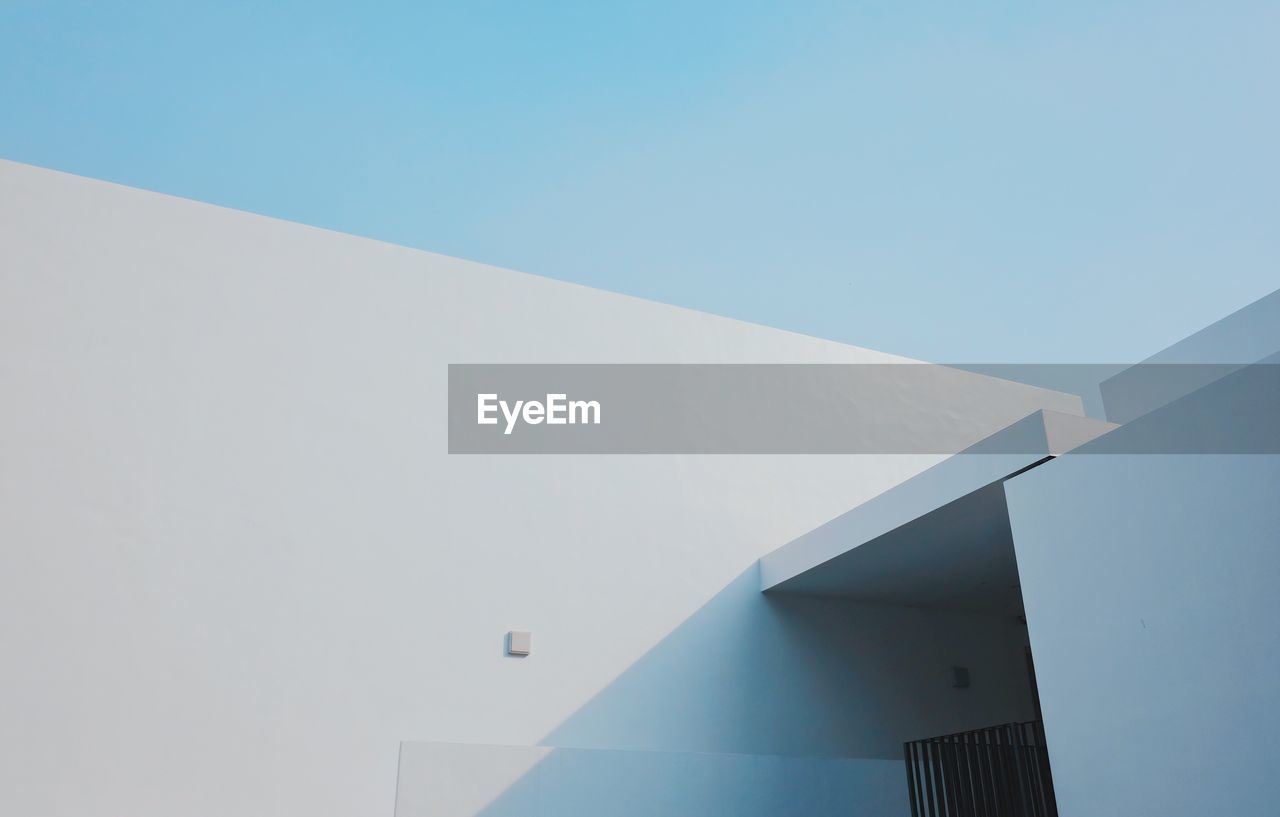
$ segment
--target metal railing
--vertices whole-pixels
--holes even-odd
[[[1058,817],[1042,721],[1014,723],[904,743],[904,751],[913,817]]]

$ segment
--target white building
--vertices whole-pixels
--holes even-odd
[[[1151,598],[1188,635],[1142,652],[1117,585],[1101,580],[1096,594],[1052,558],[1070,520],[1094,548],[1105,540],[1083,514],[1046,527],[1044,490],[1104,460],[1054,461],[1017,477],[1006,512],[1002,479],[1106,431],[1073,396],[961,373],[936,416],[993,435],[1028,416],[1045,448],[947,461],[939,453],[450,455],[448,365],[476,363],[900,363],[902,358],[495,268],[12,163],[0,163],[0,747],[0,813],[38,817],[217,815],[809,815],[909,813],[902,742],[1037,717],[1026,649],[1032,642],[1063,815],[1108,814],[1081,791],[1109,791],[1078,747],[1105,737],[1107,724],[1090,721],[1105,676],[1153,690],[1146,716],[1186,704],[1189,684],[1254,663],[1250,683],[1232,687],[1234,712],[1276,741],[1276,715],[1248,708],[1277,690],[1276,636],[1254,617],[1277,609],[1256,583],[1275,580],[1275,555],[1250,545],[1224,564],[1254,567],[1250,577],[1199,575],[1211,599],[1233,591],[1235,606],[1193,630],[1175,599]],[[877,564],[887,578],[872,588],[830,571],[859,548],[962,497],[992,498],[996,512],[971,523],[985,545],[946,569],[945,552],[896,548]],[[987,535],[1012,515],[1017,539],[1032,638],[1010,607],[1019,594],[986,595],[979,583],[1008,576],[1013,538]],[[1246,516],[1278,485],[1276,456],[1254,456]],[[1257,752],[1246,752],[1228,783],[1268,787]],[[944,543],[967,522],[930,516],[938,531],[913,541]],[[1211,644],[1215,674],[1180,663],[1194,646]],[[1242,617],[1254,618],[1251,648],[1220,636]],[[1247,523],[1251,543],[1280,531],[1273,515]],[[511,630],[532,633],[530,656],[506,655]],[[1187,543],[1180,571],[1203,568]],[[1072,620],[1069,599],[1094,611]],[[1155,662],[1127,675],[1124,660]],[[1142,487],[1122,480],[1110,494]]]

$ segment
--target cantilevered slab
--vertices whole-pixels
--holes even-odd
[[[1265,363],[1268,367],[1280,364],[1280,291],[1279,289],[1133,366],[1103,381],[1099,386],[1108,419],[1124,424],[1173,402],[1250,365]],[[1268,376],[1273,377],[1276,370],[1271,368]]]
[[[844,596],[874,601],[995,609],[1004,607],[1010,584],[1017,581],[1002,485],[1004,479],[1095,438],[1116,426],[1105,421],[1041,410],[782,547],[761,560],[762,589],[769,591]]]

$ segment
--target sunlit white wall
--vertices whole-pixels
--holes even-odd
[[[527,744],[542,740],[765,553],[931,464],[933,457],[450,457],[446,452],[445,365],[452,362],[849,362],[894,360],[887,355],[415,251],[8,163],[0,163],[0,672],[0,812],[37,815],[390,815],[401,739]],[[533,630],[533,655],[520,661],[502,656],[503,634],[515,626]],[[1079,411],[1076,398],[1028,389],[1025,406]],[[839,748],[815,734],[815,754]]]

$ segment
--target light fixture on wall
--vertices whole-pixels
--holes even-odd
[[[511,630],[506,635],[506,654],[510,656],[528,656],[531,651],[531,631]]]

